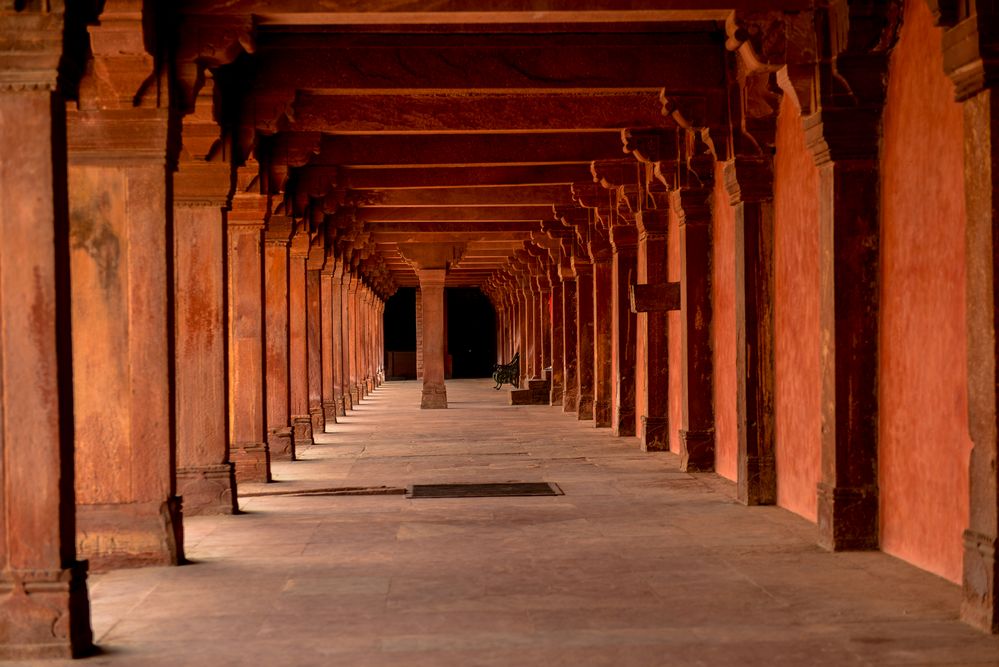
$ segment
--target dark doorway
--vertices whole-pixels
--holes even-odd
[[[387,379],[392,380],[416,379],[416,288],[401,288],[387,300],[384,313],[385,343],[385,366]]]
[[[448,339],[447,344],[452,366],[452,378],[469,378],[490,377],[496,356],[496,335],[495,312],[488,298],[478,288],[446,288],[447,333]]]

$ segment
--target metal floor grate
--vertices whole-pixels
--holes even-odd
[[[435,484],[418,484],[410,486],[407,491],[407,498],[460,498],[495,497],[552,496],[564,495],[561,489],[554,483],[539,482],[525,483],[508,482],[504,483]]]

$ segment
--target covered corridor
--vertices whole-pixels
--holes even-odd
[[[629,443],[546,406],[512,406],[483,379],[448,382],[449,410],[420,411],[417,382],[386,382],[294,463],[274,463],[275,483],[241,490],[243,516],[195,516],[184,521],[189,565],[112,571],[90,578],[95,639],[104,653],[85,662],[97,665],[516,665],[877,665],[900,664],[994,665],[999,659],[999,641],[958,621],[958,588],[881,552],[830,553],[814,545],[814,524],[777,507],[747,508],[735,502],[733,485],[712,473],[681,473],[676,454],[643,454]],[[291,495],[309,490],[437,483],[539,481],[557,482],[565,496],[532,498],[408,499],[401,495]]]

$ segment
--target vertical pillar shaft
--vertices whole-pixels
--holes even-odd
[[[225,200],[212,203],[175,200],[174,218],[175,370],[177,430],[177,492],[184,500],[185,515],[232,513],[236,512],[236,490],[234,469],[229,459],[227,426],[226,355],[226,337],[224,333],[225,249]]]
[[[170,310],[172,247],[168,245],[173,223],[167,136],[170,112],[166,109],[143,108],[111,111],[93,110],[73,112],[69,124],[70,260],[73,294],[73,344],[78,552],[96,569],[124,566],[178,564],[183,558],[181,501],[176,495],[176,450],[172,372]]]
[[[321,271],[317,268],[313,268],[315,262],[311,259],[307,263],[306,282],[306,343],[308,359],[308,410],[313,435],[324,432],[325,420],[322,405],[322,372],[321,325]]]
[[[578,420],[590,420],[594,418],[594,365],[595,361],[594,346],[594,280],[592,264],[574,257],[573,266],[576,272],[577,297],[576,302],[577,324],[577,337],[576,341],[577,357],[578,402],[577,416]]]
[[[339,384],[342,395],[342,403],[344,412],[353,409],[354,402],[350,386],[350,353],[353,343],[350,337],[350,322],[353,315],[349,307],[349,285],[351,278],[351,274],[345,267],[340,276],[339,284],[333,287],[338,291],[336,300],[337,310],[340,314],[339,339],[339,345],[340,353],[338,357],[340,366],[339,379]]]
[[[418,288],[416,292],[415,304],[416,330],[417,366],[417,380],[423,380],[423,327],[422,290]]]
[[[234,197],[233,209],[228,218],[229,360],[230,432],[230,456],[235,466],[237,481],[267,482],[271,480],[269,449],[265,439],[264,353],[263,348],[262,241],[264,220],[267,210],[267,199],[265,195],[239,194]]]
[[[290,219],[272,216],[265,233],[264,252],[264,284],[266,400],[267,404],[266,417],[267,441],[272,460],[294,460],[295,456],[290,407],[289,328],[289,246],[291,231]]]
[[[680,431],[681,470],[693,472],[714,471],[714,432],[711,337],[711,212],[708,204],[711,195],[709,190],[694,190],[675,193],[674,201],[683,213],[679,218],[679,235],[681,266],[681,325],[682,423]],[[772,215],[768,238],[765,230],[761,230],[762,245],[746,245],[743,257],[761,262],[761,266],[772,267]],[[758,295],[757,302],[766,310],[761,316],[768,317],[772,331],[771,281],[757,283],[750,293]],[[772,342],[760,348],[762,360],[773,359]],[[765,363],[761,361],[760,366],[768,365],[772,369],[772,361]],[[756,372],[765,373],[763,369],[757,367]],[[772,422],[772,409],[767,418]]]
[[[309,406],[308,315],[306,285],[308,246],[309,240],[306,230],[299,230],[292,240],[289,255],[288,290],[289,306],[289,362],[290,384],[290,407],[294,446],[296,450],[313,445],[313,434]]]
[[[62,14],[53,12],[42,18],[28,11],[19,15],[0,14],[0,36],[6,48],[19,51],[18,38],[36,39],[31,49],[49,48],[47,68],[30,71],[6,69],[13,64],[36,66],[34,58],[20,54],[16,60],[8,58],[0,69],[0,147],[4,161],[17,167],[0,170],[0,327],[0,415],[17,416],[0,420],[0,619],[0,660],[79,656],[91,650],[92,638],[85,564],[76,560],[75,533],[72,384],[66,201],[67,194],[64,101],[55,91],[56,69],[62,43]]]
[[[563,405],[565,390],[565,315],[563,310],[564,284],[561,280],[556,279],[552,281],[551,302],[551,325],[549,346],[552,372],[550,401],[552,405],[559,406]]]
[[[342,264],[338,262],[332,277],[329,305],[331,310],[332,342],[333,384],[333,395],[334,411],[337,416],[346,416],[346,403],[344,399],[344,387],[345,383],[343,358],[344,354],[344,338],[343,334],[344,318],[342,285],[343,277],[343,269]]]
[[[324,428],[331,423],[336,423],[335,381],[336,351],[336,339],[337,333],[334,328],[335,290],[335,260],[331,257],[327,257],[324,267],[320,274],[321,286],[321,340],[322,362],[322,402],[324,421]]]
[[[418,272],[422,299],[423,359],[424,367],[423,386],[421,408],[426,409],[447,408],[444,357],[445,350],[444,327],[444,299],[445,269],[420,269]]]
[[[668,311],[663,311],[639,312],[636,317],[640,340],[637,361],[643,383],[637,388],[643,408],[640,412],[641,426],[641,446],[644,451],[669,451],[669,406]],[[664,210],[648,210],[638,212],[637,221],[639,232],[637,267],[638,284],[664,284],[668,282],[667,249],[668,212]]]
[[[611,303],[612,313],[612,374],[613,380],[612,433],[617,436],[636,436],[636,380],[637,324],[636,318],[630,307],[630,286],[635,283],[637,267],[637,228],[632,224],[619,224],[611,227],[611,239],[613,250]]]
[[[562,281],[562,298],[560,306],[562,313],[563,330],[562,335],[562,342],[564,373],[564,392],[562,402],[563,412],[576,412],[578,408],[579,386],[577,374],[577,328],[578,322],[576,310],[577,302],[577,282],[574,275]]]
[[[593,369],[593,412],[594,426],[599,428],[612,426],[612,402],[613,388],[612,363],[612,331],[613,303],[612,298],[613,274],[611,247],[605,232],[594,229],[590,247],[591,258],[593,262]]]

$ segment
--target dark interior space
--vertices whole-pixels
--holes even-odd
[[[416,379],[416,288],[401,288],[387,300],[384,313],[385,341],[385,370],[387,379]]]
[[[451,376],[455,378],[474,378],[490,376],[496,355],[496,335],[495,312],[488,298],[478,288],[447,288],[446,293],[447,327],[447,339],[448,353],[451,357]]]

